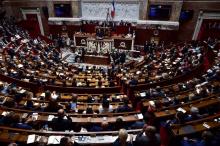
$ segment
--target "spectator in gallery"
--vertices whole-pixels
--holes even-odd
[[[113,142],[113,146],[132,146],[132,142],[130,141],[127,142],[128,134],[126,130],[124,129],[120,129],[119,131],[118,138]]]
[[[160,146],[161,142],[160,139],[160,135],[156,132],[156,128],[153,126],[147,126],[141,133],[136,136],[135,142],[135,146]]]

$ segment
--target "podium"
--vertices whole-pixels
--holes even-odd
[[[134,50],[134,37],[128,37],[128,38],[120,36],[116,36],[108,37],[106,36],[101,39],[97,39],[96,35],[94,34],[82,34],[78,33],[74,35],[74,40],[76,48],[77,47],[86,47],[89,49],[87,50],[93,51],[95,50],[99,52],[102,51],[106,52],[111,52],[112,48],[114,47],[117,49],[121,49],[130,51]],[[99,26],[98,28],[100,28]]]
[[[87,51],[90,52],[95,52],[103,54],[108,54],[106,53],[111,52],[113,45],[114,40],[112,39],[99,39],[91,38],[87,38]]]

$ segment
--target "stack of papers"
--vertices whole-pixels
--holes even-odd
[[[11,112],[4,111],[3,113],[2,111],[2,115],[5,116]]]
[[[32,115],[32,119],[35,120],[39,119],[38,118],[38,113],[33,113]]]
[[[180,107],[176,110],[178,111],[182,111],[180,112],[186,113],[186,109],[185,111],[184,109]]]
[[[39,96],[44,97],[45,97],[45,93],[43,93]]]
[[[52,121],[55,116],[53,115],[49,115],[48,117],[48,121]]]
[[[60,144],[60,139],[61,141],[62,136],[49,136],[48,141],[48,145],[51,144]]]
[[[137,114],[137,118],[140,120],[143,119],[143,115],[141,114]]]
[[[145,97],[146,96],[146,92],[141,92],[140,95],[141,97]]]
[[[26,92],[26,90],[22,89],[17,93],[21,93],[21,94]]]
[[[34,134],[30,135],[29,135],[27,140],[27,144],[34,143],[36,138],[36,135]]]

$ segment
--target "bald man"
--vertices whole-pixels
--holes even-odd
[[[71,130],[71,125],[72,121],[71,118],[65,115],[65,111],[63,109],[59,109],[57,115],[58,113],[58,117],[53,119],[52,122],[52,129],[55,131],[60,131]]]

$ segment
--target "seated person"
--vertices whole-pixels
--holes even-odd
[[[178,111],[177,113],[176,111],[175,118],[173,120],[169,121],[166,122],[170,124],[170,125],[175,124],[184,124],[186,120],[186,116],[182,111]]]
[[[190,114],[186,117],[186,121],[189,121],[201,119],[201,118],[204,116],[199,114],[199,109],[196,107],[191,107],[190,112]]]
[[[104,99],[102,103],[103,104],[99,106],[99,113],[106,113],[113,112],[113,108],[112,105],[110,105],[109,101],[106,99]]]
[[[138,81],[136,77],[132,77],[132,78],[129,83],[129,85],[130,85],[134,86],[138,84]]]
[[[120,116],[116,118],[116,121],[113,126],[113,130],[116,131],[120,130],[121,129],[128,129],[127,126],[126,122],[124,121],[122,116]]]
[[[93,124],[89,124],[87,130],[88,128],[88,131],[92,132],[107,131],[112,131],[111,127],[108,122],[104,121],[100,124],[102,125]]]
[[[13,124],[14,120],[15,113],[12,111],[11,112],[7,114],[0,119],[0,125],[9,126],[11,126]]]
[[[57,101],[53,99],[49,99],[48,105],[45,109],[44,111],[49,112],[56,112],[61,108],[63,107],[57,103],[59,102],[57,102]]]
[[[156,128],[153,126],[148,126],[142,131],[144,132],[142,132],[136,136],[135,143],[136,146],[159,146],[161,145],[160,136],[157,132],[156,134]]]
[[[61,131],[70,130],[71,125],[72,121],[71,118],[65,115],[65,111],[63,109],[59,109],[58,112],[58,116],[57,118],[53,118],[52,123],[52,129],[55,131]]]
[[[34,104],[32,100],[33,96],[33,93],[30,92],[26,92],[26,97],[27,101],[25,105],[25,106],[26,109],[30,109],[34,108]]]
[[[195,146],[193,145],[198,146],[219,146],[220,143],[218,139],[214,137],[213,133],[212,133],[209,131],[205,131],[202,133],[202,137],[201,141],[200,139],[190,139],[186,137],[184,137],[184,138],[181,142],[181,146]]]
[[[93,98],[90,94],[87,99],[87,103],[94,103],[95,101],[94,96]]]
[[[98,114],[94,112],[92,108],[92,106],[88,106],[84,112],[83,110],[83,114]]]
[[[128,105],[129,103],[129,99],[126,97],[123,98],[123,103],[125,103],[121,106],[119,106],[116,110],[116,112],[130,112],[134,110]]]
[[[113,146],[132,146],[132,142],[127,142],[128,133],[127,132],[125,129],[120,129],[119,131],[119,135],[117,139],[114,141]]]
[[[32,128],[32,126],[30,126],[30,121],[31,123],[33,119],[31,118],[33,117],[29,117],[27,120],[23,119],[22,118],[20,115],[16,114],[15,116],[14,114],[13,120],[14,124],[13,125],[14,128],[27,129],[31,130]]]
[[[60,142],[59,146],[74,146],[74,141],[70,139],[72,138],[69,137],[62,137],[60,141]]]
[[[75,111],[76,113],[77,109],[77,95],[76,94],[72,94],[72,100],[69,104],[68,107],[69,105],[70,111]]]
[[[99,38],[103,38],[104,35],[102,30],[101,29],[97,29],[96,34],[97,37]]]
[[[7,146],[19,146],[15,143],[11,143]]]

